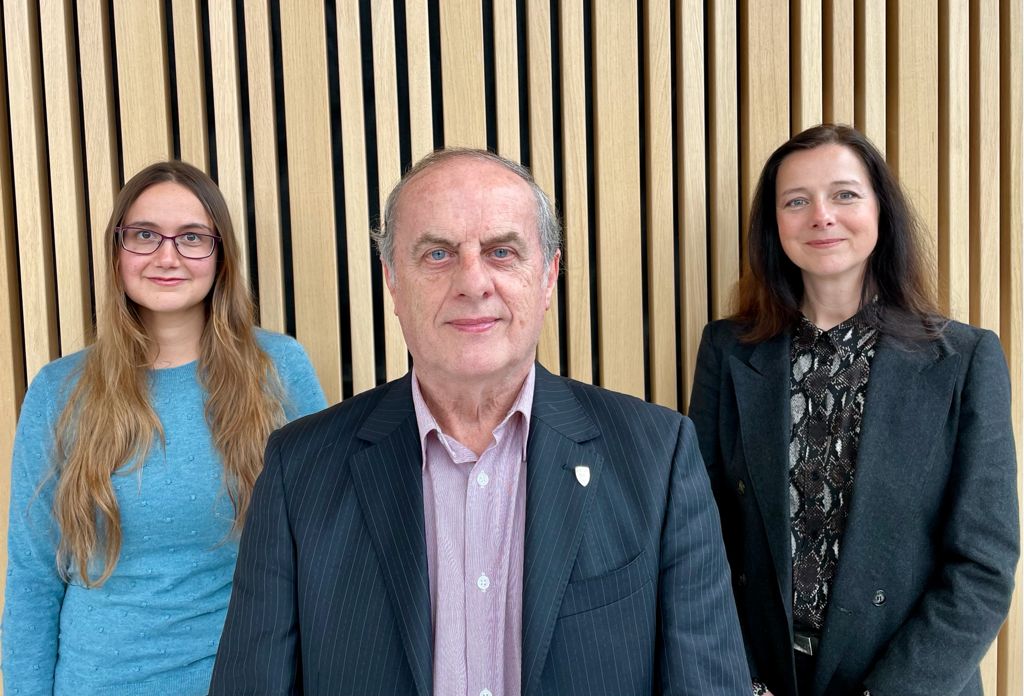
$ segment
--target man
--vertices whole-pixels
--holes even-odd
[[[398,694],[480,696],[603,694],[749,695],[750,687],[717,514],[691,424],[675,412],[552,375],[533,361],[559,268],[559,226],[551,205],[525,168],[484,151],[451,150],[432,154],[411,169],[388,198],[378,239],[385,278],[415,366],[411,374],[291,425],[272,435],[243,534],[232,599],[215,668],[211,694]]]

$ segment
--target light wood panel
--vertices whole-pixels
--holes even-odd
[[[348,293],[352,351],[351,357],[353,389],[357,393],[376,386],[372,290],[366,158],[363,108],[364,102],[359,9],[355,3],[340,3],[337,8],[337,23],[339,50],[339,75],[341,102],[341,129],[343,172],[345,187],[344,205],[345,213],[348,280]]]
[[[681,408],[687,408],[701,335],[707,319],[708,285],[707,246],[705,228],[707,216],[706,197],[706,150],[705,141],[706,125],[704,101],[705,87],[705,58],[701,36],[705,22],[703,3],[690,0],[678,9],[676,70],[679,120],[676,125],[677,148],[675,153],[680,170],[678,203],[680,228],[678,247],[681,287],[678,297],[681,317]]]
[[[12,2],[4,5],[5,40],[9,93],[21,96],[9,101],[9,113],[14,196],[21,293],[20,302],[24,328],[24,359],[30,380],[43,365],[58,355],[58,345],[53,268],[53,248],[43,112],[38,17],[35,4]]]
[[[339,324],[339,289],[334,212],[333,170],[327,80],[325,21],[322,4],[314,0],[302,0],[281,14],[281,35],[288,165],[294,290],[297,299],[295,310],[296,337],[306,346],[329,402],[338,402],[342,397],[341,368],[341,342]]]
[[[472,0],[451,0],[438,3],[440,16],[442,92],[444,120],[445,146],[486,147],[486,107],[484,97],[482,6]]]
[[[245,38],[246,46],[251,160],[248,164],[252,173],[255,241],[258,266],[259,317],[261,325],[267,329],[281,332],[285,330],[284,270],[281,237],[281,206],[279,190],[279,158],[276,140],[277,126],[276,103],[274,89],[274,61],[268,0],[256,0],[244,4]]]
[[[218,39],[210,42],[210,59],[214,114],[217,143],[217,168],[215,179],[225,198],[232,220],[242,262],[242,274],[247,280],[249,252],[245,165],[242,142],[240,78],[238,66],[235,6],[228,2],[212,2],[208,4],[210,32]]]
[[[372,7],[373,63],[374,68],[378,182],[378,209],[382,215],[387,194],[401,176],[400,132],[398,120],[397,85],[398,78],[396,65],[394,4],[389,0],[375,0]],[[408,369],[408,355],[407,348],[397,317],[394,313],[393,301],[381,277],[382,286],[384,333],[386,356],[386,377],[390,380],[402,376]]]
[[[125,180],[146,166],[172,157],[172,139],[170,117],[164,3],[157,0],[114,0],[113,5],[115,32],[122,164]]]
[[[494,75],[496,102],[497,145],[496,152],[514,161],[521,161],[519,99],[520,85],[517,14],[517,3],[513,0],[495,0],[493,7]],[[533,13],[531,5],[527,12],[532,21]]]
[[[205,93],[205,72],[203,50],[203,34],[199,0],[173,0],[171,6],[177,106],[176,123],[177,127],[180,159],[190,163],[209,173],[209,160],[207,116]],[[211,8],[211,12],[217,11],[215,2]],[[220,28],[211,27],[211,32]]]
[[[585,73],[586,53],[584,44],[582,0],[565,0],[560,6],[560,18],[563,166],[563,199],[561,203],[564,229],[563,262],[567,300],[566,317],[568,336],[568,373],[572,378],[587,382],[593,382],[590,257],[590,209],[588,197],[588,161],[587,90]]]
[[[106,233],[106,227],[116,193],[119,187],[118,160],[116,149],[115,115],[111,52],[102,48],[110,45],[110,29],[107,3],[102,0],[79,0],[77,4],[79,44],[80,50],[95,51],[89,60],[81,61],[78,68],[82,96],[82,123],[84,134],[85,168],[88,185],[87,197],[93,262],[91,266],[93,289],[106,288],[107,267],[104,261],[108,245],[114,242]],[[102,312],[100,297],[96,291],[96,312]]]
[[[853,0],[825,0],[823,15],[823,34],[826,38],[823,49],[823,121],[853,124],[855,120],[855,33],[855,13]]]
[[[886,0],[861,0],[855,4],[855,125],[870,138],[875,145],[884,153],[886,149],[887,103],[887,26]]]
[[[593,33],[595,165],[599,320],[600,382],[609,388],[642,397],[645,391],[643,355],[643,321],[640,245],[640,209],[639,114],[637,108],[639,102],[636,7],[613,0],[597,0],[592,9]]]
[[[432,76],[431,71],[432,60],[430,53],[428,29],[429,25],[429,14],[426,0],[405,0],[408,67],[410,138],[412,161],[417,161],[433,150]]]
[[[554,141],[551,47],[551,24],[550,3],[545,0],[527,0],[528,108],[530,127],[530,165],[536,181],[553,202],[555,198]],[[538,360],[550,370],[560,372],[558,289],[556,285],[552,294],[550,307],[546,313],[538,348]]]
[[[823,99],[822,86],[823,56],[823,15],[822,0],[792,0],[792,15],[797,22],[792,32],[791,73],[793,77],[792,87],[791,128],[793,132],[799,132],[822,121]]]
[[[72,27],[73,11],[69,0],[48,0],[40,3],[40,15],[46,113],[50,198],[54,239],[60,346],[61,353],[66,355],[84,348],[92,333],[92,309],[88,263],[83,175],[79,123],[78,91],[75,76],[75,38]]]

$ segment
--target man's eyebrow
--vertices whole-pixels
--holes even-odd
[[[417,256],[427,248],[437,246],[452,248],[458,247],[459,243],[441,234],[426,232],[415,244],[412,249],[413,256]],[[523,235],[519,231],[510,230],[480,239],[481,247],[490,247],[498,245],[515,245],[522,246],[523,240]]]

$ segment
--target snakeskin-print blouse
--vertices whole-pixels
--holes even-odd
[[[839,556],[842,535],[850,507],[858,445],[869,373],[877,339],[877,330],[866,325],[859,314],[824,332],[804,317],[794,331],[791,348],[791,434],[789,458],[791,537],[793,568],[793,615],[797,630],[821,632]]]

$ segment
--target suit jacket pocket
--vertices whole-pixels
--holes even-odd
[[[566,588],[559,614],[561,618],[604,607],[631,596],[653,580],[649,553],[645,550],[625,565],[602,575],[569,583]]]

